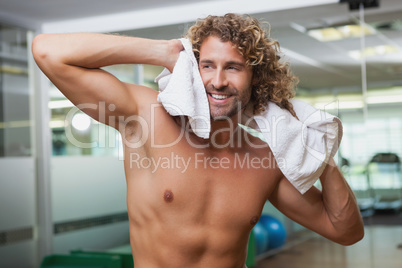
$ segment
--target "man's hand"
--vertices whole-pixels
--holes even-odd
[[[167,48],[168,50],[166,55],[168,55],[166,67],[171,73],[178,59],[180,51],[184,50],[184,48],[180,40],[176,39],[173,39],[168,41],[168,45]]]

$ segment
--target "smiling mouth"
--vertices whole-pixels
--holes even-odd
[[[222,100],[226,99],[230,97],[230,95],[226,95],[216,94],[208,93],[211,97],[218,100]]]

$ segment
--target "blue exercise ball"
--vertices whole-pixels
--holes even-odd
[[[285,244],[287,236],[286,230],[283,224],[276,218],[272,216],[268,215],[262,215],[259,220],[265,229],[268,233],[268,249],[274,249],[282,247]]]
[[[266,230],[261,222],[257,222],[253,229],[253,233],[255,238],[256,250],[256,254],[260,254],[268,250],[269,240],[269,238],[268,231]]]

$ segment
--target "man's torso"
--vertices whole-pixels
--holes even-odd
[[[250,231],[258,220],[266,200],[282,176],[271,152],[265,143],[241,130],[239,131],[244,137],[228,147],[218,149],[204,146],[194,135],[186,132],[184,136],[182,130],[170,116],[158,107],[151,126],[142,124],[142,128],[146,127],[150,130],[147,135],[140,137],[129,130],[125,131],[127,143],[125,147],[125,167],[127,183],[127,201],[130,224],[131,243],[136,267],[243,267],[246,255],[246,248]],[[145,144],[139,148],[136,143],[141,137]]]

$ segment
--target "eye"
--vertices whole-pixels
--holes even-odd
[[[236,66],[229,66],[228,69],[231,70],[238,70],[240,69]]]

